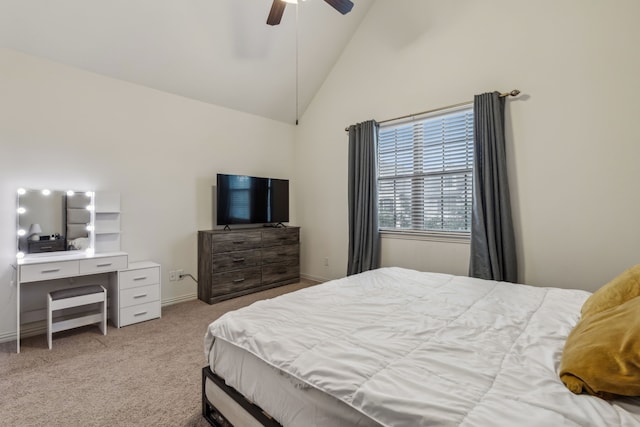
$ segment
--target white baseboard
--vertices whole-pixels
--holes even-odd
[[[21,327],[21,337],[25,338],[38,335],[46,334],[47,330],[46,321],[35,321],[29,324],[26,324]],[[165,299],[160,302],[162,307],[180,303],[197,299],[197,293],[193,293]],[[14,330],[13,332],[0,333],[0,343],[2,343],[16,340],[16,334]],[[331,280],[326,278],[304,274],[301,274],[301,278],[317,282],[325,282]],[[44,309],[40,310],[33,310],[41,315],[33,317],[39,317],[46,313]]]
[[[163,307],[179,303],[193,300],[197,299],[197,293],[192,293],[194,294],[188,294],[162,300],[161,304]]]
[[[8,342],[17,340],[16,339],[16,335],[15,331],[13,332],[8,332],[0,334],[0,343]],[[45,331],[46,333],[46,328]]]
[[[25,338],[34,336],[39,335],[43,335],[47,333],[47,326],[46,321],[37,321],[21,327],[21,338]],[[2,343],[16,340],[16,331],[0,334],[0,343]]]
[[[47,326],[46,321],[38,320],[40,321],[34,321],[30,323],[22,325],[21,330],[21,338],[25,338],[38,335],[42,335],[47,333]],[[167,306],[179,303],[197,299],[197,293],[193,293],[163,300],[161,302],[161,306]],[[17,340],[15,331],[10,332],[0,333],[0,343],[8,342]],[[37,313],[46,315],[46,309],[33,311]]]
[[[302,274],[299,276],[303,279],[309,280],[322,283],[331,280],[331,279],[326,278],[318,276],[315,276],[306,274]]]

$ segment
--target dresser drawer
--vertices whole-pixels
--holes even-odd
[[[263,284],[269,284],[278,282],[299,279],[300,274],[299,271],[299,266],[298,262],[288,262],[286,263],[272,264],[266,265],[262,267],[262,280]]]
[[[132,270],[122,271],[119,274],[119,286],[121,290],[154,284],[159,284],[160,280],[160,271],[159,267],[152,267],[146,268]]]
[[[222,295],[239,291],[260,285],[261,281],[261,267],[256,267],[239,270],[236,270],[223,273],[212,274],[212,283],[211,290],[212,296]]]
[[[212,263],[213,272],[220,272],[228,270],[235,270],[250,267],[254,267],[260,265],[261,259],[261,254],[260,250],[249,250],[245,251],[240,251],[223,253],[219,253],[213,256]]]
[[[261,244],[262,235],[260,231],[237,232],[227,232],[215,233],[211,235],[212,245],[212,253],[218,253],[260,248]]]
[[[229,230],[198,230],[198,298],[210,304],[249,293],[290,283],[299,280],[300,244],[300,227],[286,227],[280,228],[264,227]]]
[[[122,308],[146,303],[160,300],[160,284],[154,284],[152,285],[143,286],[122,290],[120,293],[120,307]]]
[[[103,257],[84,259],[80,260],[80,274],[96,274],[104,272],[108,272],[126,269],[128,265],[127,255],[123,255],[121,256]]]
[[[160,301],[145,303],[120,309],[120,326],[124,326],[160,317],[161,311]]]
[[[298,243],[299,239],[299,228],[274,228],[272,229],[267,229],[263,231],[262,246],[266,247],[282,245],[286,245]]]
[[[299,243],[286,245],[274,246],[262,249],[262,264],[268,264],[284,262],[293,261],[299,262]]]
[[[65,277],[76,276],[79,274],[79,262],[76,260],[72,261],[50,262],[47,263],[30,265],[24,265],[20,266],[20,271],[21,275],[20,280],[22,282],[29,282],[47,280]]]

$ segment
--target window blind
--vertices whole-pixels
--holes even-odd
[[[380,126],[379,134],[378,159],[378,182],[379,224],[381,230],[456,232],[470,233],[472,198],[473,149],[473,111],[472,105],[443,111],[406,122]]]

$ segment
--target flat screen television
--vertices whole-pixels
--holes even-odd
[[[265,178],[241,175],[217,174],[217,188],[216,192],[217,202],[217,225],[250,224],[279,224],[289,221],[289,181],[284,179]]]

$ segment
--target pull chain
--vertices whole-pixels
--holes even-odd
[[[295,101],[295,118],[296,116],[295,124],[298,125],[299,113],[299,34],[298,13],[298,9],[299,5],[297,3],[296,6],[296,50],[295,54],[296,62],[295,72],[296,74],[295,78],[296,82],[295,93],[296,100]]]

